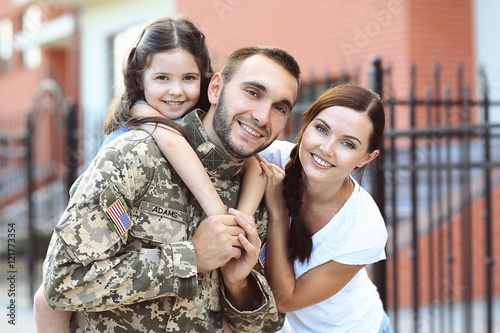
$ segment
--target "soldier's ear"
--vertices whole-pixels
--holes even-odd
[[[218,72],[213,75],[208,88],[208,96],[209,100],[212,105],[217,105],[219,100],[223,85],[223,77],[221,73]]]

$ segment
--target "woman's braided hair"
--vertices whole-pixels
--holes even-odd
[[[301,181],[302,165],[298,156],[298,151],[299,143],[292,150],[290,154],[290,159],[285,168],[285,173],[283,194],[288,210],[288,214],[290,218],[289,240],[290,248],[290,256],[294,259],[298,258],[302,262],[308,259],[312,250],[312,240],[310,235],[299,215],[302,202],[300,193]]]

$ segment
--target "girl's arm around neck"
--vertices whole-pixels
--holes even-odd
[[[163,154],[196,198],[205,212],[207,216],[219,215],[223,215],[227,214],[226,207],[220,198],[195,152],[186,140],[174,130],[159,126],[154,130],[155,125],[148,125],[144,124],[139,127],[145,130],[152,135]]]
[[[138,127],[146,131],[152,135],[163,154],[201,205],[207,216],[220,215],[228,214],[226,208],[215,189],[198,157],[185,139],[174,129],[160,125],[143,124]],[[159,111],[147,104],[135,104],[130,111],[132,116],[137,118],[154,117],[164,117]]]

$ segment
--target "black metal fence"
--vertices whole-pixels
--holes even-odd
[[[388,248],[388,259],[375,273],[384,302],[390,312],[394,327],[398,329],[412,327],[413,332],[494,332],[494,298],[500,298],[499,286],[494,290],[494,273],[498,279],[499,270],[493,266],[500,253],[498,248],[493,253],[494,231],[493,220],[500,221],[500,216],[495,216],[492,204],[494,193],[500,191],[500,123],[491,122],[492,108],[500,105],[499,101],[490,101],[488,84],[482,71],[479,76],[480,92],[471,94],[471,88],[465,80],[462,67],[457,67],[454,98],[451,84],[442,86],[440,66],[435,65],[433,86],[425,88],[425,98],[417,99],[416,66],[411,66],[411,83],[407,99],[384,95],[384,91],[391,91],[391,67],[383,68],[380,59],[374,62],[373,78],[374,90],[387,99],[387,118],[388,122],[384,151],[385,158],[373,180],[372,191],[385,216],[390,234]],[[406,127],[399,126],[398,117],[406,117],[410,120]],[[403,319],[403,311],[410,315]]]
[[[77,167],[81,160],[78,153],[78,120],[75,105],[66,100],[59,86],[52,80],[44,80],[39,83],[34,95],[32,107],[27,114],[10,119],[1,119],[0,138],[0,227],[4,230],[13,230],[8,236],[2,231],[2,239],[10,238],[12,253],[6,253],[7,247],[1,247],[0,256],[9,255],[10,261],[14,260],[11,271],[19,274],[18,279],[22,293],[31,298],[41,278],[40,264],[52,229],[67,203],[68,189],[76,178]]]

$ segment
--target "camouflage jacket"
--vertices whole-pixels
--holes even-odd
[[[44,292],[50,306],[58,310],[76,311],[72,318],[72,331],[84,332],[222,332],[222,318],[223,312],[236,331],[251,332],[274,332],[283,324],[283,316],[278,314],[276,304],[268,284],[263,276],[264,270],[258,262],[252,274],[259,284],[265,303],[253,311],[237,311],[224,296],[224,288],[219,270],[197,274],[194,248],[191,239],[204,214],[199,204],[163,156],[152,138],[142,131],[130,131],[103,149],[72,188],[70,201],[55,229],[49,246],[44,273]],[[198,112],[189,113],[180,123],[189,133],[190,143],[202,162],[225,204],[235,208],[239,193],[239,172],[243,163],[232,162],[226,154],[209,141],[200,121]],[[259,209],[256,215],[257,228],[263,244],[265,243],[267,219],[264,209]]]

